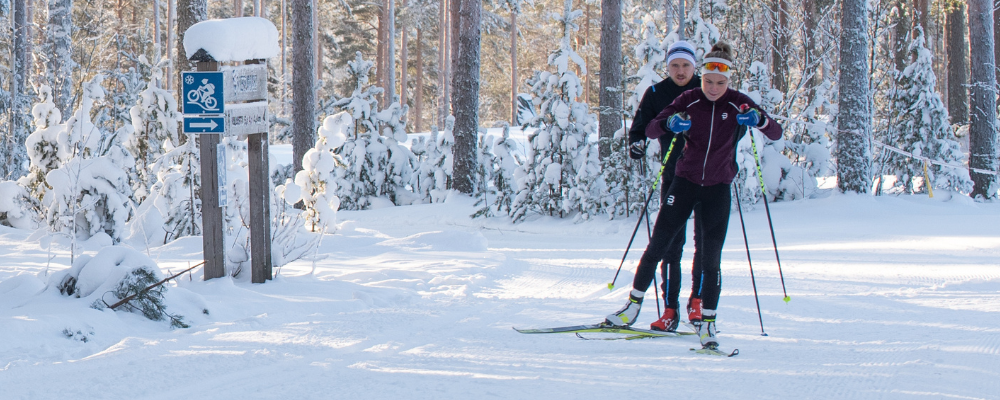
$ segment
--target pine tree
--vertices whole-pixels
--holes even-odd
[[[444,202],[449,191],[452,187],[453,165],[453,154],[454,138],[453,133],[454,117],[449,116],[445,122],[445,130],[439,133],[435,126],[432,130],[430,137],[419,137],[411,146],[411,150],[417,158],[417,173],[415,191],[423,202],[436,203]]]
[[[306,153],[303,159],[303,170],[296,174],[294,184],[289,182],[284,185],[285,199],[292,204],[301,198],[305,207],[304,217],[310,231],[323,231],[328,226],[333,226],[336,222],[336,213],[340,206],[341,200],[337,195],[337,183],[333,174],[337,165],[344,165],[342,158],[333,152],[345,143],[348,132],[354,124],[349,113],[343,112],[325,118],[323,125],[318,129],[316,145]]]
[[[181,117],[177,110],[177,105],[174,96],[168,91],[158,87],[157,83],[163,79],[163,68],[168,63],[165,59],[151,68],[151,75],[145,90],[140,93],[136,104],[130,109],[132,132],[127,139],[126,148],[136,157],[136,165],[137,181],[133,183],[136,201],[140,202],[145,199],[156,178],[156,171],[150,168],[155,161],[165,153],[167,142],[171,148],[179,147],[180,141],[177,132],[178,121]]]
[[[923,177],[925,167],[929,168],[928,173],[933,175],[932,181],[940,187],[965,193],[971,192],[972,184],[967,170],[925,164],[923,157],[942,163],[961,165],[965,158],[949,123],[948,112],[940,96],[935,90],[937,81],[933,68],[932,52],[926,48],[923,31],[918,25],[907,51],[913,61],[897,74],[897,84],[892,96],[893,102],[893,118],[896,135],[894,146],[911,153],[914,157],[895,154],[888,163],[891,173],[897,176],[897,185],[902,185],[903,190],[912,193],[926,191],[929,183],[925,181],[923,187],[914,186],[914,178]]]
[[[597,130],[597,117],[590,113],[587,105],[577,101],[583,89],[577,76],[569,66],[572,62],[582,71],[587,71],[583,61],[570,45],[572,31],[576,28],[572,20],[581,15],[580,11],[572,11],[568,3],[559,21],[563,29],[563,36],[559,47],[548,57],[548,64],[556,69],[555,73],[544,71],[537,72],[528,82],[540,108],[539,115],[529,123],[538,130],[529,136],[529,143],[525,162],[515,174],[518,184],[518,193],[512,207],[513,221],[521,221],[531,212],[553,215],[573,214],[579,219],[588,219],[604,211],[599,200],[607,189],[600,177],[600,166],[597,147],[588,142],[588,136]]]

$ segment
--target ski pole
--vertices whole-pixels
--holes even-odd
[[[654,292],[656,299],[657,315],[662,315],[660,307],[659,299],[660,299],[658,291],[658,284],[655,272],[654,270],[653,278],[653,282]],[[651,240],[651,230],[648,213],[646,213],[645,218],[647,228],[647,232],[649,240]],[[666,299],[664,299],[664,307],[667,307]]]
[[[785,284],[776,242],[772,220],[767,199],[767,193],[763,178],[761,166],[755,142],[753,133],[749,132],[750,134],[751,142],[758,178],[761,188],[770,230],[773,245],[774,249],[784,296],[783,299],[786,303],[790,301],[790,297],[788,296]],[[742,104],[740,107],[741,112],[745,112],[750,107],[746,104]]]
[[[639,228],[647,211],[650,200],[661,178],[670,156],[673,150],[677,138],[677,134],[675,134],[668,147],[668,149],[662,161],[662,164],[658,174],[652,185],[648,194],[647,194],[644,206],[638,219],[619,266],[612,281],[607,284],[608,289],[612,290],[627,257],[629,251]]]
[[[736,198],[740,217],[741,226],[743,234],[751,276],[751,278],[758,315],[761,328],[761,336],[768,336],[765,331],[763,325],[757,289],[755,281],[755,276],[753,271],[751,257],[748,242],[739,193],[735,188],[735,183],[733,189]]]

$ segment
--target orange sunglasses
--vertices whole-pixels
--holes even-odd
[[[712,70],[720,72],[727,72],[731,70],[730,66],[720,62],[709,62],[704,65],[706,69],[712,71]]]

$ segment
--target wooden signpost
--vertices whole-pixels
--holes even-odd
[[[201,162],[201,191],[203,246],[205,262],[204,280],[225,276],[225,255],[223,210],[232,194],[226,191],[226,169],[225,150],[219,151],[221,135],[248,140],[249,187],[251,262],[251,282],[262,283],[272,278],[270,214],[270,185],[268,155],[267,80],[266,59],[229,60],[217,59],[204,48],[188,49],[189,59],[197,62],[198,73],[185,73],[183,91],[180,95],[185,116],[184,129],[186,133],[198,133]],[[216,25],[234,22],[232,32],[240,33],[238,28],[247,26],[247,19],[238,19],[205,21]],[[257,17],[252,23],[268,25],[270,31],[275,26]],[[220,68],[219,62],[240,62],[244,64]],[[188,32],[195,30],[200,23],[193,26]],[[214,72],[214,74],[198,74],[204,72]],[[256,37],[253,33],[245,37]]]

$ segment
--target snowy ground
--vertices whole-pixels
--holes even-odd
[[[340,213],[344,228],[323,240],[316,263],[301,261],[282,268],[277,279],[262,286],[224,278],[203,283],[198,272],[169,285],[174,294],[187,293],[194,305],[179,308],[193,327],[175,330],[132,314],[92,310],[80,299],[67,298],[42,283],[49,252],[32,233],[0,227],[0,354],[0,399],[198,399],[497,398],[694,397],[706,392],[705,398],[998,399],[1000,389],[1000,204],[977,204],[962,198],[878,197],[833,194],[826,198],[771,205],[790,302],[784,303],[763,207],[746,215],[767,338],[761,337],[738,216],[734,214],[723,258],[723,290],[718,319],[722,346],[741,349],[737,358],[692,355],[693,337],[622,341],[582,341],[571,335],[521,335],[511,329],[597,322],[624,303],[632,272],[623,272],[613,293],[606,290],[636,220],[602,221],[579,224],[544,217],[514,226],[502,219],[470,220],[471,201],[457,196],[442,204]],[[200,238],[188,238],[148,251],[164,272],[178,270],[201,257]],[[50,274],[67,267],[70,254],[54,246]],[[655,306],[648,301],[637,325],[645,327],[655,319]],[[641,251],[633,250],[625,269],[632,269]],[[195,312],[203,304],[209,315]]]

